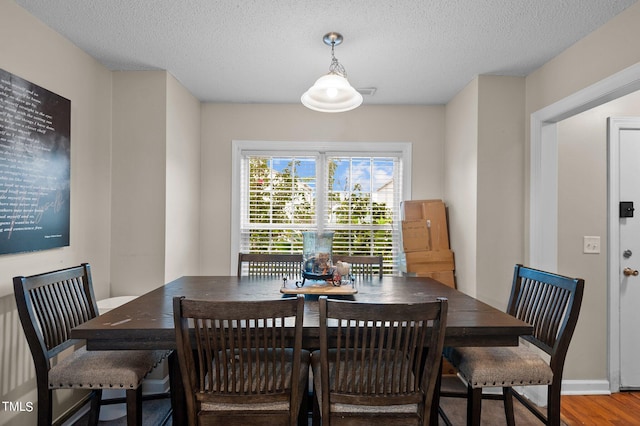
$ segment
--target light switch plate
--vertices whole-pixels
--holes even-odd
[[[600,236],[583,236],[583,253],[588,254],[599,254],[601,249],[600,246]]]

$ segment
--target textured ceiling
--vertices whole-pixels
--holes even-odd
[[[329,31],[342,32],[345,42],[335,48],[336,56],[346,69],[350,83],[357,88],[377,87],[375,95],[365,97],[364,104],[444,104],[476,76],[483,74],[525,76],[633,4],[636,0],[349,0],[332,2],[308,0],[14,0],[21,6],[112,70],[167,70],[201,101],[249,103],[297,103],[302,93],[319,77],[327,72],[330,62],[330,48],[323,44],[322,36]]]

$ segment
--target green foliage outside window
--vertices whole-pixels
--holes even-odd
[[[249,252],[278,252],[293,253],[302,252],[302,236],[300,231],[317,229],[315,214],[317,207],[315,185],[323,183],[315,181],[315,177],[303,177],[298,171],[302,160],[293,158],[279,171],[272,169],[270,157],[251,157],[249,161],[249,191],[248,195],[249,217]],[[393,238],[391,227],[393,216],[391,209],[383,202],[374,202],[370,192],[362,190],[361,184],[355,184],[344,191],[333,191],[337,166],[335,161],[330,160],[327,169],[328,188],[327,199],[328,206],[325,219],[324,229],[335,230],[333,250],[335,254],[365,255],[381,255],[390,262],[392,258]],[[384,269],[391,270],[390,264]]]

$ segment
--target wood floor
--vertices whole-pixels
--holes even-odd
[[[585,395],[573,396],[562,396],[561,402],[562,412],[562,419],[568,426],[583,425],[590,425],[605,426],[609,425],[622,426],[627,426],[640,425],[640,392],[622,392],[609,395],[597,395],[589,396]]]

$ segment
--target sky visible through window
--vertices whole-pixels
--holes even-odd
[[[394,160],[390,158],[348,157],[331,157],[336,165],[331,191],[350,191],[357,187],[361,192],[375,192],[393,180],[394,174]],[[315,182],[314,178],[316,174],[316,162],[315,158],[296,157],[293,174],[304,182],[309,183],[315,197]],[[291,167],[291,157],[286,158],[273,158],[271,166],[274,171],[279,172]]]

